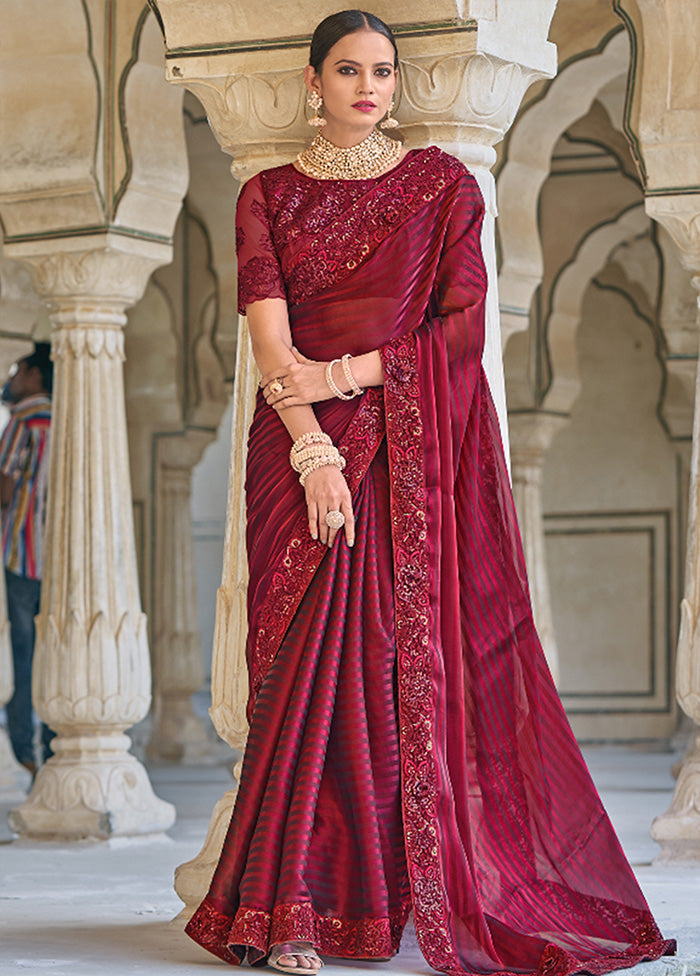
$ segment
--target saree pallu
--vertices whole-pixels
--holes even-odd
[[[275,942],[311,941],[321,954],[376,960],[394,955],[411,909],[420,947],[430,966],[447,973],[603,973],[675,951],[661,936],[597,795],[560,703],[534,629],[523,558],[495,412],[482,366],[486,278],[479,245],[483,205],[476,182],[457,161],[434,147],[410,153],[396,169],[376,180],[317,182],[286,166],[267,171],[246,184],[238,206],[239,283],[245,300],[286,297],[294,345],[309,358],[323,360],[380,349],[386,383],[349,402],[333,400],[314,405],[320,423],[347,458],[346,477],[353,497],[357,538],[352,550],[339,535],[331,551],[309,538],[304,493],[288,463],[289,435],[260,395],[250,433],[246,491],[248,504],[250,731],[235,811],[210,891],[186,928],[196,941],[229,963],[262,963]]]

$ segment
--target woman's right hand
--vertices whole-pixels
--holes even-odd
[[[339,511],[346,517],[343,528],[348,546],[353,547],[355,536],[355,527],[351,495],[345,477],[336,465],[325,465],[309,473],[305,482],[305,489],[310,533],[313,539],[317,539],[332,548],[339,529],[329,528],[325,520],[326,514],[330,511]]]

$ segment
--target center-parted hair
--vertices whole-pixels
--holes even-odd
[[[319,23],[314,32],[311,43],[309,61],[310,65],[319,72],[331,48],[346,35],[368,29],[381,34],[389,40],[394,50],[394,68],[398,69],[398,51],[394,37],[389,27],[378,17],[368,12],[357,9],[342,10],[327,17]]]

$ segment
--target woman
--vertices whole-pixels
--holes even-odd
[[[240,299],[263,380],[249,439],[248,480],[250,732],[235,811],[211,889],[186,929],[195,940],[230,963],[267,961],[282,971],[319,970],[319,953],[354,959],[386,959],[396,953],[409,911],[413,909],[418,942],[429,964],[445,972],[602,973],[674,951],[659,933],[591,782],[553,686],[534,628],[524,565],[494,408],[481,365],[486,278],[479,245],[483,205],[477,184],[461,163],[436,148],[407,152],[373,127],[391,111],[398,57],[389,28],[370,14],[346,10],[323,21],[315,32],[305,76],[312,107],[323,105],[324,131],[294,163],[258,174],[242,189],[237,217]]]

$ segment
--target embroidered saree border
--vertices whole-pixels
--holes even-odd
[[[313,541],[309,534],[306,512],[296,522],[291,537],[272,576],[269,588],[259,612],[255,648],[249,664],[252,697],[256,697],[304,594],[328,550],[322,543]],[[351,494],[355,494],[367,472],[384,435],[383,395],[380,389],[372,388],[364,393],[357,411],[337,447],[347,460],[345,475]]]
[[[449,898],[443,878],[438,817],[439,777],[434,746],[435,707],[430,639],[430,604],[427,500],[423,456],[423,427],[415,334],[410,333],[395,340],[382,349],[387,444],[391,482],[391,526],[394,551],[396,636],[398,665],[399,714],[402,770],[402,800],[406,853],[418,943],[427,961],[435,968],[451,975],[471,972],[459,958],[450,931]],[[663,940],[657,925],[646,911],[640,911],[634,934],[635,941],[627,949],[584,960],[549,942],[545,945],[535,976],[569,976],[582,971],[595,976],[674,952],[675,940]],[[515,976],[504,968],[491,976]],[[615,917],[614,905],[607,906],[611,917]]]
[[[397,643],[400,736],[402,764],[402,800],[406,852],[418,941],[431,966],[446,971],[463,971],[449,935],[447,898],[440,864],[438,812],[438,774],[433,746],[435,704],[433,699],[430,633],[429,557],[427,543],[427,504],[423,456],[423,433],[415,335],[409,334],[389,343],[382,351],[387,441],[391,483],[391,526],[394,550],[396,639]]]
[[[350,919],[316,913],[310,903],[277,904],[271,914],[262,910],[239,909],[234,919],[222,913],[205,899],[187,924],[186,932],[203,947],[225,961],[237,966],[242,962],[246,951],[252,949],[255,962],[265,956],[273,945],[287,942],[300,941],[310,942],[323,954],[344,958],[377,960],[391,957],[397,953],[410,907],[406,904],[401,911],[386,917],[370,917]]]

